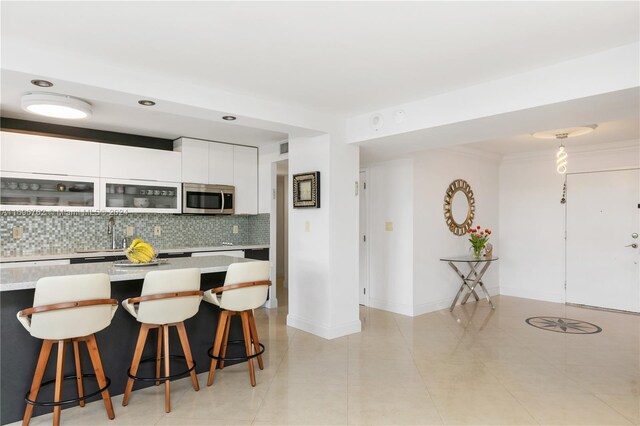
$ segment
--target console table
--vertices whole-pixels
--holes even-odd
[[[447,263],[461,279],[462,283],[449,310],[452,311],[466,287],[467,291],[460,304],[465,304],[471,295],[479,302],[479,297],[475,290],[478,285],[482,290],[492,309],[496,309],[481,279],[492,263],[498,260],[498,257],[484,258],[476,258],[472,256],[461,257],[441,258],[440,260]],[[456,265],[467,265],[469,271],[465,276]]]

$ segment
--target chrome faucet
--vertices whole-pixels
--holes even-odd
[[[110,216],[108,222],[108,226],[107,231],[108,235],[111,235],[111,245],[112,245],[111,249],[116,249],[117,247],[116,239],[115,224],[115,218],[112,216]]]

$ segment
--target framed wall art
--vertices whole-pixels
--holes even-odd
[[[320,208],[320,174],[319,170],[314,172],[302,173],[293,175],[293,208]]]

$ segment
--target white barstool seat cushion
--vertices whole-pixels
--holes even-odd
[[[186,296],[140,302],[137,307],[127,299],[122,302],[123,307],[139,322],[147,324],[167,324],[181,322],[194,316],[198,311],[202,296]],[[152,271],[145,275],[141,296],[188,291],[196,291],[200,289],[200,270],[196,268],[161,271]]]
[[[31,318],[18,315],[18,319],[25,328],[33,337],[50,340],[57,340],[81,337],[93,334],[109,326],[112,318],[117,309],[117,305],[97,305],[91,306],[77,307],[33,314]],[[49,277],[39,279],[36,284],[33,307],[69,302],[73,302],[96,299],[109,299],[111,294],[111,285],[107,273]]]
[[[220,297],[207,290],[204,294],[204,300],[209,303],[216,305],[223,309],[231,311],[242,311],[254,309],[263,305],[266,301],[268,293],[268,285],[258,285],[260,286],[249,287],[231,290],[221,293]],[[224,285],[238,284],[246,282],[265,281],[269,281],[270,265],[270,261],[251,261],[253,262],[232,263],[228,268],[225,279]]]

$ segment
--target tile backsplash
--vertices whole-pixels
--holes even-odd
[[[133,238],[140,238],[150,243],[157,249],[184,247],[219,246],[225,241],[238,245],[269,244],[269,214],[249,215],[209,216],[135,213],[115,216],[116,230],[116,238],[119,248],[128,226],[134,227]],[[54,212],[38,216],[26,215],[21,212],[3,212],[0,222],[0,242],[3,256],[62,253],[83,250],[111,248],[111,235],[106,234],[109,215],[70,215]],[[21,227],[24,233],[20,239],[13,239],[13,227]],[[157,226],[161,226],[161,236],[155,236],[153,230]],[[238,226],[238,234],[233,233],[234,224]]]

